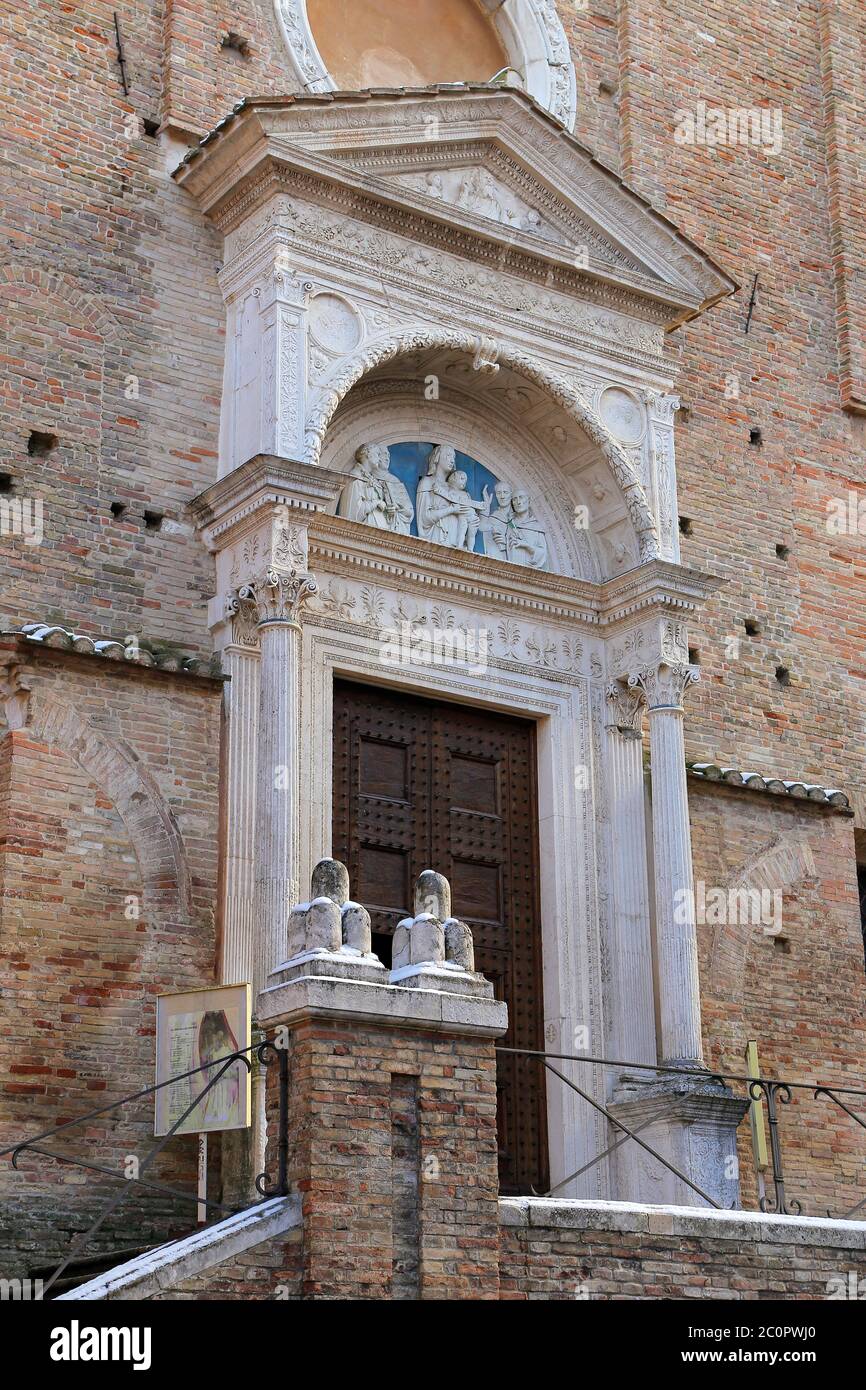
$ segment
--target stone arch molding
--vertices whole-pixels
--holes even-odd
[[[582,388],[517,349],[499,345],[498,360],[545,391],[599,448],[614,483],[621,493],[638,541],[641,563],[660,557],[661,552],[658,531],[642,484],[628,456],[593,410]],[[364,351],[352,358],[331,381],[308,415],[305,432],[305,457],[311,463],[319,463],[325,435],[338,407],[352,388],[368,373],[394,359],[413,352],[444,349],[475,356],[481,345],[480,339],[470,333],[421,329],[407,331],[367,345]]]
[[[588,532],[575,528],[570,514],[573,503],[555,472],[555,460],[539,439],[514,419],[503,420],[489,402],[452,388],[447,397],[425,405],[426,424],[432,438],[450,442],[461,440],[466,451],[514,489],[524,484],[532,495],[534,512],[544,521],[550,551],[552,572],[597,582],[602,578],[602,566]],[[357,448],[371,439],[386,446],[418,437],[419,415],[414,381],[410,398],[406,395],[407,380],[397,378],[380,383],[370,399],[364,396],[365,380],[349,393],[327,431],[323,446],[322,463],[337,473],[353,459]]]
[[[574,129],[577,107],[576,81],[568,41],[553,0],[479,0],[489,14],[516,72],[522,77],[525,90],[569,130]],[[336,84],[327,69],[316,44],[308,18],[306,0],[274,0],[276,14],[293,72],[302,89],[308,92],[335,91]]]
[[[774,837],[768,845],[733,874],[725,886],[727,890],[766,890],[790,895],[798,889],[813,886],[819,878],[811,845],[803,835],[782,833]],[[742,1000],[750,944],[757,929],[751,922],[724,923],[716,927],[713,941],[709,975],[710,988],[717,998]]]
[[[190,917],[192,908],[190,875],[178,827],[160,792],[132,749],[124,740],[109,737],[95,728],[66,703],[55,699],[30,697],[27,730],[42,742],[58,747],[80,765],[111,801],[124,823],[139,864],[147,909],[168,920],[183,920]]]

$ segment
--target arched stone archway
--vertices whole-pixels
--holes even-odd
[[[597,447],[606,464],[610,477],[621,494],[636,536],[640,562],[656,559],[661,553],[657,528],[642,484],[624,451],[592,409],[586,396],[579,386],[517,349],[497,344],[499,361],[544,390]],[[476,358],[484,344],[472,334],[446,330],[412,329],[371,342],[341,367],[338,373],[328,381],[307,417],[305,431],[306,459],[314,464],[319,461],[326,432],[341,403],[355,385],[375,369],[410,353],[434,349],[446,349]]]
[[[576,81],[567,37],[554,5],[548,0],[481,0],[481,8],[487,12],[521,86],[542,106],[570,130],[574,127],[577,108]],[[337,85],[320,52],[309,19],[306,0],[274,0],[276,17],[285,42],[291,67],[304,91],[323,92],[335,89]],[[448,81],[445,73],[440,80]]]

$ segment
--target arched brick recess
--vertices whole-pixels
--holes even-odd
[[[87,325],[93,332],[106,342],[117,343],[120,336],[119,324],[96,297],[86,290],[70,275],[46,270],[36,265],[8,262],[0,267],[0,286],[11,285],[31,287],[46,295],[52,295],[64,301]]]
[[[70,706],[59,701],[37,698],[32,701],[28,729],[39,740],[59,747],[72,756],[103,790],[115,806],[126,827],[139,862],[144,886],[144,909],[164,920],[187,919],[191,912],[191,889],[190,874],[178,827],[156,784],[132,748],[123,740],[109,737],[93,727]]]
[[[802,885],[817,881],[817,871],[810,843],[802,835],[782,833],[774,837],[766,847],[739,868],[730,878],[725,886],[726,890],[747,889],[775,891],[790,893]],[[750,922],[730,922],[716,927],[713,943],[708,985],[711,993],[721,999],[742,1000],[745,974],[751,939],[757,928]]]

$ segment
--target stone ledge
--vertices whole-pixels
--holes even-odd
[[[866,1221],[859,1222],[797,1216],[772,1216],[758,1212],[714,1210],[673,1206],[649,1206],[633,1203],[596,1200],[566,1200],[521,1197],[500,1199],[500,1225],[514,1228],[611,1231],[627,1233],[670,1236],[699,1240],[725,1240],[786,1245],[812,1245],[837,1249],[866,1250]]]
[[[388,984],[374,984],[312,974],[267,986],[259,995],[257,1010],[261,1025],[295,1022],[308,1017],[336,1018],[408,1028],[485,1037],[500,1037],[507,1031],[507,1006],[492,999],[446,993],[431,989],[420,990]]]
[[[121,1299],[144,1300],[187,1279],[220,1265],[269,1239],[289,1232],[302,1224],[301,1199],[290,1195],[263,1202],[180,1240],[169,1243],[121,1265],[65,1294],[59,1295],[55,1301],[102,1300]]]

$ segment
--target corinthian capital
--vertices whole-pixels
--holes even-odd
[[[632,688],[622,681],[615,681],[606,688],[607,714],[606,724],[608,728],[615,729],[626,738],[639,739],[641,735],[641,729],[643,706],[643,697],[641,691]]]
[[[692,684],[698,682],[700,678],[697,668],[685,663],[671,663],[661,662],[656,665],[647,667],[628,676],[629,687],[642,693],[650,710],[663,709],[681,710],[686,689]]]
[[[260,575],[248,581],[237,589],[234,601],[238,608],[243,607],[254,614],[255,622],[260,626],[272,623],[282,623],[299,626],[302,607],[318,590],[318,583],[311,574],[294,570],[286,571],[269,568]]]

